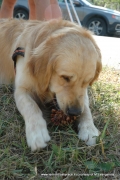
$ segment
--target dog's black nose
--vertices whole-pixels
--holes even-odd
[[[81,108],[72,107],[68,107],[67,110],[67,114],[71,116],[76,116],[81,115],[82,111],[81,112]]]

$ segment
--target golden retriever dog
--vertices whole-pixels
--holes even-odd
[[[65,114],[79,116],[78,132],[78,137],[86,142],[87,145],[92,145],[96,143],[96,138],[99,134],[99,132],[95,126],[93,120],[89,106],[89,102],[87,92],[87,87],[93,83],[97,79],[102,68],[100,51],[90,32],[75,24],[68,21],[60,20],[54,20],[42,22],[38,21],[28,21],[12,19],[4,20],[0,20],[0,83],[9,84],[7,83],[15,82],[15,91],[14,95],[16,104],[19,111],[25,120],[26,132],[26,137],[28,145],[33,151],[38,150],[45,147],[50,140],[50,136],[47,128],[47,124],[43,116],[43,114],[37,103],[38,99],[43,103],[50,102],[55,96],[60,109],[64,111]],[[13,52],[19,47],[24,49],[24,56],[18,55],[16,59],[16,68],[12,59]]]

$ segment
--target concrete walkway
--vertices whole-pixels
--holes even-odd
[[[99,36],[94,36],[95,39],[101,51],[102,55],[102,60],[103,66],[106,65],[110,67],[114,67],[115,69],[120,70],[120,38],[111,37]]]

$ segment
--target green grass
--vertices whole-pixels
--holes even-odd
[[[30,149],[27,146],[26,142],[24,121],[16,108],[13,96],[13,88],[10,86],[4,86],[0,87],[0,180],[25,180],[29,179],[42,180],[48,179],[57,180],[67,179],[74,180],[98,180],[96,179],[103,180],[107,179],[110,180],[116,179],[114,180],[120,179],[120,78],[120,71],[115,71],[114,69],[104,68],[98,81],[93,86],[89,88],[90,101],[90,105],[95,123],[97,127],[101,132],[101,134],[97,141],[97,145],[90,147],[85,145],[85,143],[78,139],[76,132],[72,128],[71,126],[63,129],[61,129],[49,126],[48,128],[52,139],[49,143],[47,147],[39,152],[32,153]],[[64,174],[64,176],[43,176],[40,174]],[[76,174],[76,176],[65,176],[65,174]],[[114,174],[114,177],[110,176],[107,177],[107,174]],[[101,175],[99,178],[100,173],[106,175],[106,177]]]

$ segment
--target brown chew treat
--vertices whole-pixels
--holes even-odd
[[[51,121],[54,125],[59,126],[65,126],[69,124],[71,124],[78,118],[75,116],[71,116],[65,115],[63,111],[61,110],[52,109],[51,114]]]

